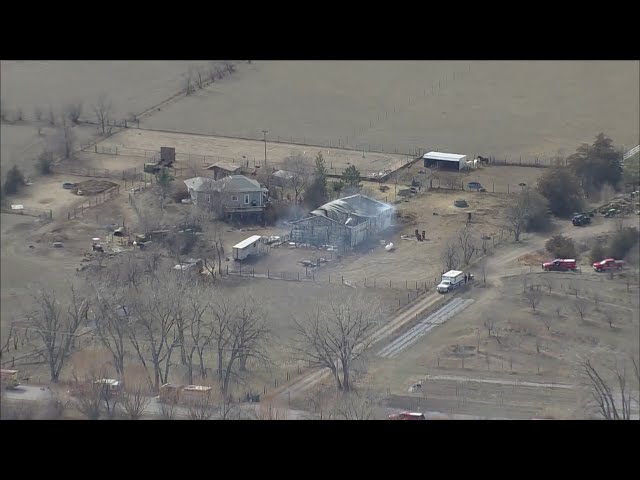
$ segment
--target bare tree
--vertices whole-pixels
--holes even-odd
[[[48,122],[50,126],[55,126],[56,122],[56,118],[53,107],[50,104],[48,114]]]
[[[42,119],[43,115],[43,111],[41,107],[39,106],[35,106],[33,111],[34,119],[36,122],[40,122]]]
[[[461,259],[464,265],[468,265],[471,259],[477,250],[477,247],[471,231],[469,228],[466,227],[461,229],[458,233],[456,238],[458,246],[462,255]]]
[[[194,76],[195,72],[191,66],[183,76],[184,91],[187,96],[191,95],[195,90],[193,83],[194,83]]]
[[[56,145],[59,152],[67,159],[73,157],[73,151],[76,141],[76,136],[69,121],[64,114],[61,118],[61,124],[54,137],[53,140]]]
[[[350,392],[353,387],[351,382],[352,370],[354,363],[368,352],[372,340],[370,335],[374,328],[376,319],[380,312],[375,305],[352,293],[341,292],[327,304],[323,303],[316,305],[308,315],[304,323],[294,319],[294,332],[296,337],[294,341],[293,351],[297,359],[308,361],[312,367],[328,368],[334,376],[338,390]]]
[[[212,304],[214,338],[216,342],[218,360],[217,371],[221,383],[220,388],[224,399],[229,395],[230,382],[232,378],[242,382],[243,377],[240,368],[249,357],[262,361],[268,361],[264,348],[264,344],[270,334],[263,316],[259,315],[253,301],[248,296],[238,300],[219,299]]]
[[[612,329],[614,328],[613,323],[614,317],[612,313],[608,311],[607,310],[604,314],[605,319],[610,328]]]
[[[551,294],[553,287],[553,282],[550,277],[546,276],[541,278],[543,279],[542,280],[547,287],[549,295],[550,294]]]
[[[582,361],[582,367],[588,380],[592,397],[599,413],[604,419],[611,420],[630,420],[632,403],[636,403],[637,409],[637,399],[633,399],[631,395],[632,390],[637,389],[640,385],[640,378],[638,374],[638,364],[634,358],[632,358],[635,375],[632,380],[639,382],[637,386],[632,386],[627,384],[627,368],[626,361],[621,368],[616,360],[613,372],[617,381],[618,391],[604,377],[594,366],[589,359]]]
[[[9,109],[8,109],[5,101],[0,101],[0,119],[3,121],[8,121]]]
[[[560,320],[561,320],[562,314],[562,306],[558,305],[555,310],[556,311],[557,319]]]
[[[583,298],[576,298],[574,302],[574,307],[576,311],[579,315],[583,322],[588,309],[588,305],[586,300]]]
[[[79,124],[79,119],[82,113],[83,107],[83,102],[80,100],[74,102],[68,103],[63,109],[63,115],[69,118],[73,124]]]
[[[210,82],[214,83],[217,76],[217,71],[216,66],[217,66],[216,62],[209,62],[207,70],[207,76]]]
[[[109,387],[109,384],[104,382],[104,372],[92,371],[80,379],[74,371],[73,376],[73,382],[71,386],[71,391],[73,396],[76,400],[76,406],[79,412],[85,416],[90,420],[98,420],[104,413],[108,419],[114,417],[118,401],[117,395],[113,393]]]
[[[496,329],[496,322],[495,318],[492,317],[488,318],[483,316],[483,326],[487,329],[489,337],[491,338],[491,337],[495,338],[498,344],[500,345],[501,343],[500,336],[497,334]]]
[[[28,316],[32,330],[43,345],[43,353],[49,368],[51,382],[57,383],[61,372],[74,347],[77,333],[81,326],[86,323],[89,310],[89,301],[77,295],[74,285],[69,282],[71,297],[70,302],[67,307],[66,313],[63,313],[62,308],[53,291],[42,290],[36,295],[35,300],[37,311]]]
[[[206,73],[204,69],[204,67],[200,66],[196,68],[195,69],[195,77],[198,88],[202,89],[204,86],[206,79]]]
[[[124,362],[126,351],[127,332],[132,318],[131,313],[132,304],[125,294],[126,289],[117,287],[105,286],[101,290],[96,288],[96,301],[97,313],[95,323],[97,335],[101,343],[111,354],[116,372],[122,379],[124,375]]]
[[[146,391],[140,383],[132,387],[127,387],[124,392],[122,398],[122,406],[129,420],[139,420],[148,406],[151,400]]]
[[[532,286],[524,292],[523,297],[526,303],[531,307],[534,312],[536,311],[536,307],[542,299],[543,293],[537,289],[534,289],[532,284]]]
[[[148,291],[138,300],[135,310],[135,321],[127,333],[140,361],[145,368],[155,391],[159,391],[160,385],[167,382],[173,352],[180,344],[176,324],[177,317],[181,314],[181,299],[183,292],[171,281],[162,281]],[[149,374],[149,367],[147,362],[150,362],[153,373],[153,379]]]
[[[46,402],[44,406],[41,418],[47,420],[59,420],[63,418],[70,404],[69,400],[64,398],[60,395],[52,392],[51,396]]]
[[[203,394],[188,403],[187,411],[187,415],[190,420],[209,420],[213,417],[215,410],[210,394]]]
[[[14,117],[15,121],[20,122],[22,122],[24,119],[24,113],[22,109],[23,108],[18,107],[14,112]]]
[[[597,311],[599,311],[599,308],[600,296],[596,291],[594,294],[593,292],[592,298],[594,302],[596,312]]]
[[[541,315],[540,318],[544,325],[547,329],[549,331],[552,324],[552,317],[551,317],[547,315]]]
[[[236,67],[233,61],[228,60],[224,60],[226,61],[223,61],[223,65],[226,69],[229,74],[231,74],[235,72]]]
[[[342,397],[335,406],[330,416],[336,419],[353,420],[371,420],[375,418],[375,408],[376,404],[375,397],[370,391],[365,394],[358,394],[356,391]]]
[[[103,92],[98,98],[96,103],[93,107],[93,112],[95,113],[98,122],[102,129],[102,133],[105,134],[106,132],[106,127],[109,123],[110,115],[112,111],[112,103],[110,99]]]
[[[172,420],[175,418],[176,412],[176,404],[173,402],[169,402],[167,403],[161,403],[160,406],[160,413],[162,418],[166,420]]]
[[[480,268],[481,268],[481,273],[483,280],[483,286],[486,286],[487,275],[486,262],[483,262]]]
[[[189,297],[188,304],[186,308],[187,322],[192,343],[188,355],[188,373],[189,383],[193,384],[193,357],[197,354],[200,377],[204,379],[206,376],[206,368],[204,360],[204,353],[212,344],[214,337],[214,329],[206,314],[209,308],[208,302],[202,302],[198,299],[205,297],[199,292],[193,292]]]
[[[458,258],[458,250],[455,244],[450,241],[446,241],[442,255],[446,271],[451,270],[457,267],[459,259]]]
[[[289,187],[293,189],[295,204],[297,205],[300,196],[311,182],[311,178],[313,171],[311,167],[311,160],[302,154],[296,153],[284,159],[283,164],[284,170],[290,172],[291,176],[287,182]]]

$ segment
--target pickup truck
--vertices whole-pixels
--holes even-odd
[[[600,272],[609,270],[614,269],[622,269],[624,266],[624,261],[620,260],[616,260],[612,258],[609,258],[593,264],[593,268],[596,272]]]
[[[542,264],[542,269],[545,271],[573,271],[577,270],[577,265],[575,259],[556,259],[550,262],[546,262]]]

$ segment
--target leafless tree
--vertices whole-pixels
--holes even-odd
[[[61,118],[61,123],[52,140],[57,147],[57,150],[66,158],[71,158],[73,155],[73,151],[76,141],[76,136],[67,117],[63,115]]]
[[[193,385],[193,363],[194,355],[197,355],[199,368],[200,377],[204,379],[206,376],[206,367],[204,359],[205,350],[211,346],[214,339],[214,330],[209,317],[207,316],[209,305],[206,301],[202,302],[199,298],[207,298],[200,292],[195,292],[189,295],[188,304],[186,307],[186,313],[188,326],[191,339],[191,344],[188,356],[188,371],[189,383]]]
[[[586,300],[583,298],[576,298],[574,302],[574,307],[576,311],[579,315],[583,322],[588,309],[588,305]]]
[[[206,79],[206,73],[204,69],[204,67],[200,66],[194,69],[195,73],[196,82],[198,86],[201,90],[204,86]]]
[[[229,74],[231,74],[235,72],[236,67],[233,61],[228,60],[224,60],[226,61],[223,61],[223,65],[226,69]]]
[[[223,79],[226,73],[226,69],[221,64],[217,63],[216,63],[214,67],[218,79]]]
[[[260,361],[267,361],[264,345],[270,333],[263,316],[259,314],[254,302],[248,296],[237,300],[221,299],[212,303],[213,320],[213,336],[216,342],[218,360],[217,371],[221,383],[220,388],[224,399],[228,396],[231,378],[241,382],[243,378],[241,368],[248,358],[253,358]]]
[[[96,288],[96,316],[95,323],[97,335],[101,343],[111,354],[116,372],[122,379],[124,375],[124,361],[127,349],[126,341],[128,336],[127,333],[132,319],[131,314],[132,304],[127,297],[126,293],[127,289],[117,286],[107,286],[100,289]]]
[[[160,413],[162,418],[166,420],[172,420],[175,418],[176,412],[176,404],[172,402],[167,402],[169,403],[161,403],[160,406]]]
[[[42,108],[39,106],[35,106],[33,110],[34,121],[39,122],[42,120],[43,114]]]
[[[561,320],[562,314],[562,306],[558,305],[555,310],[556,311],[557,319],[560,320]]]
[[[215,410],[210,394],[204,394],[190,401],[187,408],[187,415],[190,420],[209,420],[213,417]]]
[[[551,317],[547,315],[541,315],[540,318],[544,325],[547,329],[549,331],[552,324],[552,317]]]
[[[525,302],[531,307],[534,312],[536,311],[536,307],[542,299],[543,293],[537,289],[534,289],[532,284],[529,289],[527,289],[523,295]]]
[[[345,395],[338,401],[330,415],[335,419],[354,420],[371,420],[375,418],[376,396],[370,392],[364,393],[353,392]]]
[[[592,397],[599,413],[604,419],[611,420],[631,420],[632,403],[635,403],[637,408],[638,399],[634,399],[631,395],[632,391],[640,387],[640,378],[638,370],[638,364],[635,358],[632,358],[633,372],[632,381],[638,385],[628,385],[626,361],[621,367],[616,360],[613,372],[617,381],[618,389],[606,380],[601,372],[599,372],[589,359],[582,361],[582,367],[586,375],[591,392]]]
[[[98,98],[96,103],[93,107],[93,112],[95,113],[98,122],[102,129],[102,133],[105,134],[106,132],[106,126],[108,125],[111,113],[112,113],[112,103],[110,99],[103,92]]]
[[[486,262],[483,262],[480,268],[481,269],[481,273],[483,280],[483,285],[486,286],[487,275]]]
[[[86,416],[90,420],[98,420],[103,414],[109,419],[114,418],[116,413],[119,400],[118,393],[112,391],[108,383],[103,382],[105,376],[103,371],[98,372],[92,371],[80,379],[74,371],[73,376],[73,382],[71,386],[73,396],[76,400],[76,406],[79,412]]]
[[[610,328],[613,329],[613,323],[614,317],[611,312],[607,311],[605,313],[604,311],[604,316]]]
[[[210,82],[214,83],[217,76],[217,71],[216,66],[217,66],[216,62],[209,62],[207,69],[207,76]]]
[[[173,352],[180,344],[176,323],[177,318],[181,313],[181,297],[183,293],[177,285],[170,281],[161,281],[140,296],[135,309],[135,320],[132,326],[126,331],[140,361],[145,368],[155,391],[159,391],[160,385],[167,382]],[[150,375],[148,361],[153,371],[153,379]]]
[[[596,292],[592,294],[592,298],[594,302],[595,310],[598,311],[599,311],[599,309],[600,295]]]
[[[49,106],[48,117],[48,122],[50,126],[55,126],[56,122],[56,118],[53,107],[51,106]]]
[[[517,196],[516,200],[507,207],[506,216],[509,231],[513,233],[515,241],[519,242],[521,233],[522,233],[526,226],[529,218],[530,208],[529,195],[523,192]]]
[[[51,396],[44,404],[42,413],[41,418],[47,420],[59,420],[64,418],[65,413],[70,405],[70,401],[64,398],[57,393],[52,392]]]
[[[193,83],[194,83],[194,74],[195,74],[194,70],[191,66],[184,75],[183,73],[184,91],[187,96],[188,96],[192,94],[195,90]]]
[[[549,295],[552,291],[553,285],[553,281],[547,276],[543,277],[542,278],[543,283],[547,286],[548,291]]]
[[[22,109],[23,108],[18,107],[14,112],[14,117],[15,121],[20,122],[24,120],[24,113]]]
[[[471,231],[469,228],[465,227],[460,230],[459,231],[456,238],[459,249],[462,255],[461,259],[464,265],[468,265],[471,259],[477,250],[477,247]]]
[[[491,337],[495,338],[498,344],[502,344],[499,336],[496,332],[496,322],[495,318],[491,317],[489,318],[485,317],[484,319],[483,317],[483,326],[487,329],[489,337],[491,338]]]
[[[442,255],[446,271],[451,270],[457,267],[459,259],[458,258],[458,250],[456,246],[453,242],[449,241],[445,243]]]
[[[73,284],[69,283],[71,298],[65,313],[62,308],[53,291],[41,290],[36,294],[35,301],[37,308],[35,313],[28,315],[32,331],[43,344],[43,353],[50,371],[50,378],[53,383],[57,383],[61,372],[74,347],[77,333],[81,326],[86,325],[90,302],[78,295]]]
[[[319,303],[309,312],[304,323],[294,319],[294,331],[295,337],[293,351],[298,360],[308,361],[311,366],[315,367],[328,368],[334,376],[338,390],[350,392],[353,387],[351,380],[353,366],[357,360],[364,356],[371,345],[371,334],[380,311],[373,302],[368,302],[354,293],[341,292],[328,303]]]
[[[274,407],[270,404],[263,405],[257,410],[255,417],[258,420],[287,420],[287,414],[286,410]]]
[[[10,325],[9,330],[6,335],[3,335],[3,339],[4,343],[0,345],[0,359],[5,352],[9,352],[10,348],[10,343],[13,338],[14,340],[17,335],[16,334],[16,330],[15,332],[13,321]]]
[[[0,119],[3,121],[7,121],[8,119],[9,110],[6,105],[6,101],[0,101]]]
[[[127,386],[122,396],[122,406],[129,420],[139,420],[150,403],[151,399],[147,394],[146,390],[140,383],[132,387]]]
[[[283,164],[283,169],[290,172],[291,176],[287,183],[293,189],[295,203],[297,206],[299,198],[309,184],[312,180],[311,178],[313,171],[311,167],[311,160],[306,157],[302,154],[296,153],[284,159]]]
[[[79,119],[82,113],[83,106],[83,102],[80,100],[74,102],[68,103],[63,109],[63,115],[69,118],[73,124],[79,124]]]

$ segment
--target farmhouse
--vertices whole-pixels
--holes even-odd
[[[290,238],[293,242],[318,246],[325,245],[334,246],[342,250],[352,248],[365,241],[373,238],[379,233],[390,227],[393,216],[394,208],[390,205],[360,194],[357,194],[332,201],[314,210],[306,217],[291,224]]]
[[[430,168],[434,167],[440,169],[457,170],[461,170],[465,168],[467,156],[458,154],[435,152],[424,153],[423,158],[425,167]]]
[[[196,177],[184,181],[189,191],[193,204],[201,208],[207,208],[217,213],[221,218],[230,219],[236,217],[243,218],[247,215],[256,217],[259,221],[262,218],[268,198],[268,190],[260,185],[257,181],[248,178],[242,175],[232,175],[219,180],[203,177]]]

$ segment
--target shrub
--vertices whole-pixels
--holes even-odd
[[[559,234],[552,236],[546,243],[545,246],[546,249],[552,256],[560,258],[576,258],[576,252],[577,253],[574,241],[570,238]]]
[[[634,227],[625,227],[620,231],[615,233],[610,239],[607,246],[606,251],[608,257],[612,257],[618,259],[624,258],[631,249],[638,241],[638,229]]]
[[[49,175],[53,173],[53,168],[54,160],[52,152],[45,151],[40,154],[37,159],[37,163],[36,163],[38,171],[43,175]]]
[[[593,246],[590,251],[589,256],[591,262],[594,263],[600,261],[605,258],[606,255],[604,245],[600,242],[596,242]]]
[[[562,217],[568,217],[574,212],[582,210],[582,192],[577,178],[573,172],[567,167],[552,167],[547,169],[540,179],[538,180],[537,189],[540,194],[548,200],[549,204],[549,208],[553,214]]]
[[[5,194],[13,194],[17,192],[21,186],[25,184],[24,176],[21,170],[16,166],[14,166],[8,171],[4,185],[3,190]]]

